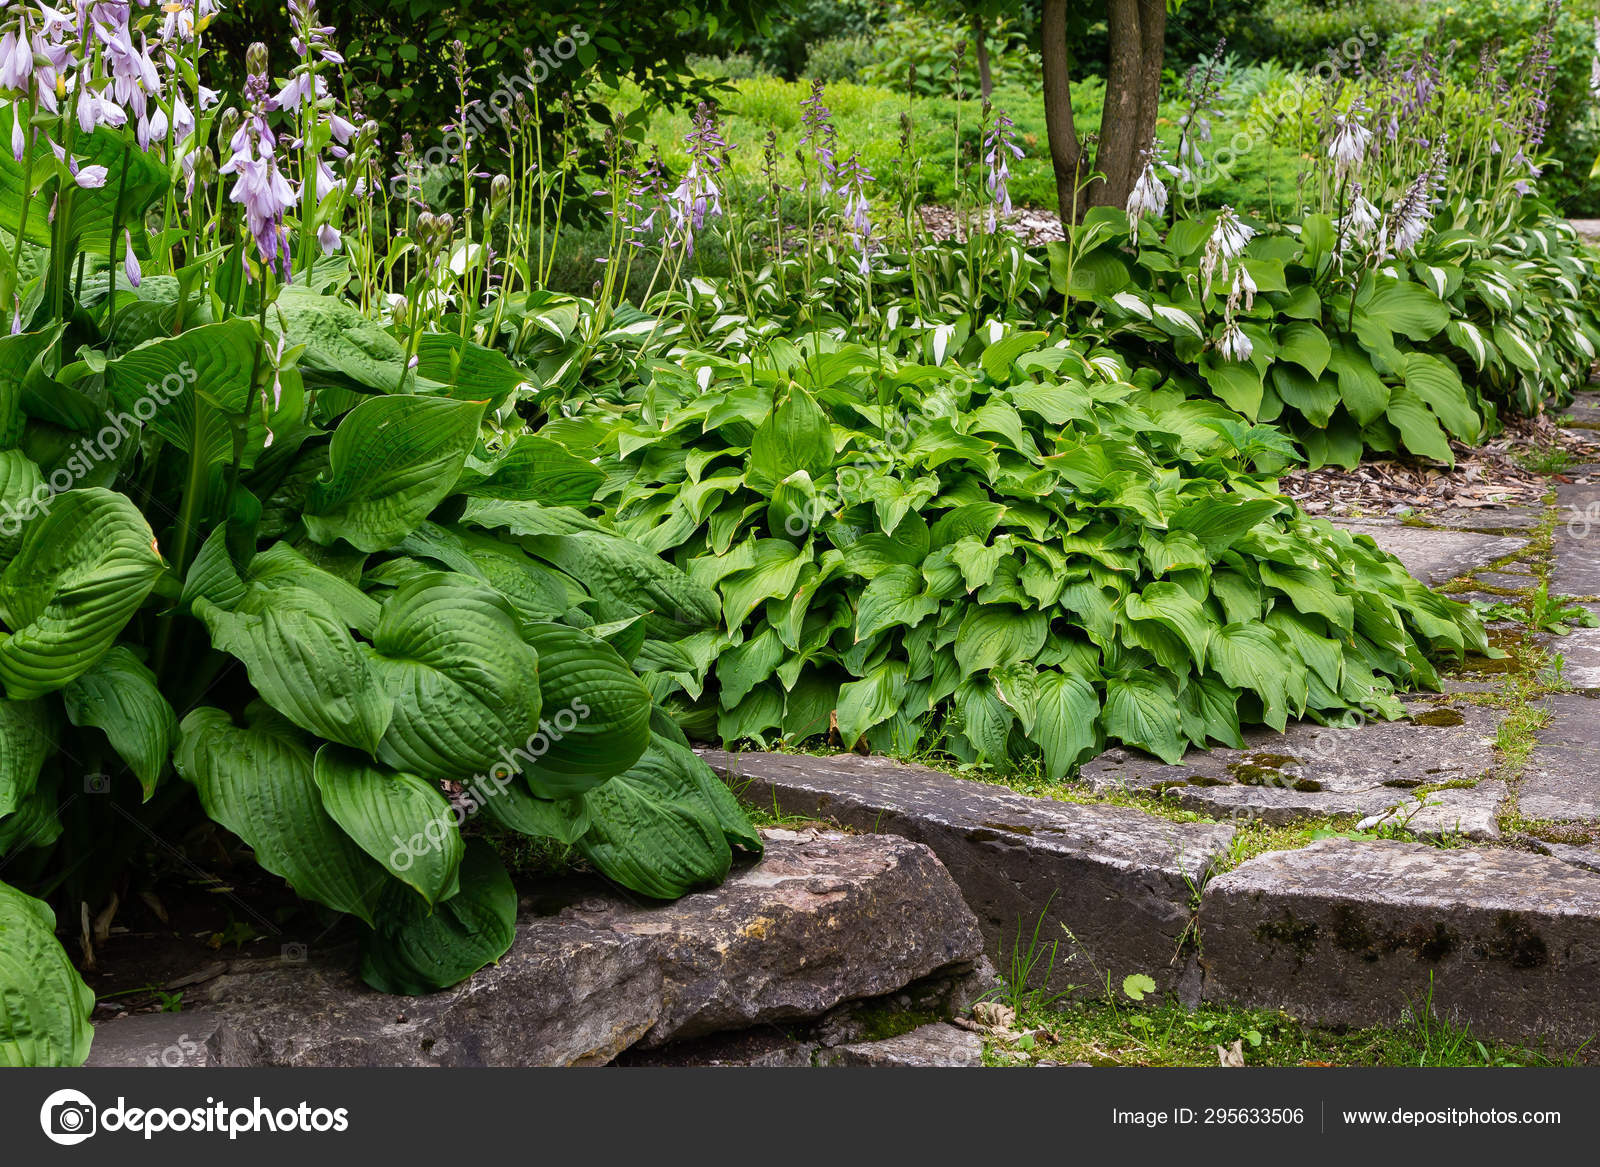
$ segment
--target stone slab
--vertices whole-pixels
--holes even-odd
[[[1492,505],[1479,507],[1452,506],[1426,512],[1425,518],[1428,526],[1473,532],[1530,532],[1538,527],[1544,516],[1543,508],[1533,506]]]
[[[1382,549],[1396,556],[1411,574],[1429,586],[1437,586],[1524,550],[1529,540],[1523,537],[1438,529],[1374,520],[1341,520],[1334,523],[1357,534],[1369,536]]]
[[[1593,392],[1581,392],[1574,395],[1573,401],[1561,410],[1559,414],[1562,424],[1582,428],[1600,428],[1600,395]]]
[[[1520,779],[1519,808],[1526,818],[1559,821],[1600,821],[1600,697],[1577,694],[1561,694],[1546,698],[1543,704],[1551,713],[1550,722],[1537,733],[1536,744]]]
[[[1327,839],[1295,851],[1267,853],[1208,883],[1200,910],[1206,1000],[1282,1010],[1313,1024],[1363,1026],[1395,1023],[1431,991],[1435,1013],[1483,1036],[1573,1049],[1600,1033],[1600,876],[1554,858],[1506,849],[1441,849],[1420,844]]]
[[[1558,487],[1557,496],[1558,521],[1552,538],[1550,586],[1553,595],[1600,596],[1600,483],[1572,483]]]
[[[98,1022],[87,1066],[106,1068],[208,1068],[224,1065],[225,1046],[232,1037],[222,1016],[213,1012],[187,1010],[177,1013],[136,1014]]]
[[[1179,824],[1132,808],[1081,804],[1029,797],[995,786],[881,758],[846,754],[827,757],[702,751],[704,759],[754,805],[826,818],[860,830],[891,833],[924,842],[937,853],[980,919],[988,950],[1004,970],[1020,934],[1025,945],[1037,926],[1043,944],[1062,943],[1047,982],[1056,991],[1093,988],[1109,971],[1118,979],[1134,971],[1153,975],[1164,987],[1184,991],[1184,964],[1173,962],[1190,922],[1192,892],[1231,843],[1233,828],[1215,824]]]
[[[577,893],[562,887],[558,915],[535,910],[548,896],[527,897],[512,947],[501,959],[450,990],[418,997],[393,997],[370,990],[354,974],[354,949],[321,950],[301,960],[236,960],[217,976],[189,989],[184,1014],[135,1016],[101,1023],[94,1048],[101,1064],[143,1064],[150,1055],[191,1064],[239,1066],[557,1066],[606,1064],[647,1037],[655,1041],[797,1017],[818,1017],[845,1001],[905,991],[964,1001],[967,983],[983,969],[982,933],[953,881],[929,849],[908,840],[821,832],[768,831],[766,857],[735,871],[721,887],[667,904],[636,905],[592,883]]]
[[[1600,690],[1600,627],[1579,627],[1551,643],[1550,650],[1561,655],[1563,661],[1562,678],[1572,687],[1582,690]],[[1588,605],[1589,610],[1600,615],[1600,605]]]
[[[978,1034],[943,1022],[935,1022],[894,1037],[876,1041],[850,1044],[821,1052],[817,1060],[819,1065],[838,1067],[923,1068],[951,1068],[982,1066],[983,1040]]]
[[[983,936],[956,883],[929,848],[907,839],[816,831],[768,830],[768,853],[760,863],[734,874],[719,888],[668,904],[632,905],[612,896],[585,901],[563,910],[560,921],[648,944],[663,976],[661,1011],[642,1038],[645,1046],[726,1030],[819,1015],[842,1002],[889,993],[943,970],[976,965],[983,955]]]
[[[1415,789],[1451,782],[1476,782],[1472,789],[1441,789],[1425,796],[1442,807],[1419,810],[1409,827],[1418,833],[1454,833],[1463,825],[1472,838],[1496,838],[1495,815],[1507,792],[1502,784],[1482,780],[1497,768],[1492,742],[1502,714],[1491,707],[1464,705],[1457,709],[1414,699],[1410,706],[1414,719],[1441,720],[1456,724],[1416,724],[1412,721],[1370,722],[1349,727],[1324,727],[1308,722],[1292,723],[1282,735],[1265,728],[1245,732],[1245,749],[1191,750],[1178,765],[1167,764],[1130,749],[1113,748],[1084,766],[1080,774],[1100,793],[1121,789],[1159,793],[1183,807],[1216,817],[1254,819],[1278,826],[1320,817],[1382,815],[1400,806],[1402,817],[1416,803]]]
[[[641,1037],[657,1020],[662,1009],[663,973],[648,941],[581,927],[551,917],[520,920],[512,949],[498,962],[451,989],[421,997],[393,997],[367,989],[346,963],[267,963],[269,967],[241,967],[202,986],[205,1006],[222,1014],[238,1038],[238,1051],[228,1064],[271,1066],[555,1066],[604,1064]]]

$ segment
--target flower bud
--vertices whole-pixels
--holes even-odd
[[[249,73],[257,75],[265,74],[268,67],[268,48],[260,41],[251,44],[246,53],[246,68]]]
[[[506,201],[510,195],[512,183],[508,176],[503,174],[497,174],[491,179],[490,188],[490,195],[491,203],[497,205]]]
[[[414,235],[420,241],[426,241],[432,237],[435,232],[435,217],[431,212],[423,211],[417,216],[414,227]]]

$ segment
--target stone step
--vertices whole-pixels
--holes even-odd
[[[1355,534],[1369,536],[1379,548],[1396,556],[1411,574],[1429,586],[1437,586],[1524,550],[1530,544],[1527,534],[1498,534],[1417,526],[1390,519],[1332,519],[1335,524]],[[1536,515],[1529,526],[1537,525]]]
[[[1081,804],[1024,796],[987,783],[957,778],[929,768],[851,754],[828,756],[702,750],[700,755],[751,805],[826,819],[857,830],[901,835],[928,845],[939,857],[978,916],[988,951],[1005,974],[1019,933],[1025,949],[1036,928],[1044,948],[1062,942],[1047,983],[1055,990],[1103,991],[1107,974],[1117,981],[1135,971],[1153,976],[1164,987],[1193,995],[1185,961],[1175,961],[1191,922],[1195,893],[1215,863],[1227,853],[1234,831],[1226,825],[1176,823],[1132,808]],[[1044,983],[1044,963],[1034,973]]]
[[[1537,732],[1535,748],[1527,762],[1519,784],[1519,811],[1528,819],[1564,822],[1600,822],[1600,698],[1581,694],[1560,694],[1547,697],[1540,704],[1550,712],[1549,723]]]
[[[942,1022],[935,1022],[894,1037],[873,1041],[848,1044],[835,1049],[818,1051],[817,1065],[834,1067],[941,1068],[977,1067],[982,1065],[983,1040],[976,1033]]]
[[[1208,883],[1199,912],[1205,999],[1219,1003],[1279,1009],[1314,1025],[1392,1025],[1429,999],[1436,1016],[1470,1026],[1475,1035],[1571,1050],[1600,1035],[1600,875],[1555,858],[1503,849],[1446,849],[1397,842],[1327,839],[1298,850],[1267,853]]]
[[[629,1047],[725,1029],[820,1015],[845,1002],[892,993],[931,976],[967,972],[982,962],[982,935],[958,888],[930,850],[909,840],[814,831],[768,831],[766,857],[733,873],[721,887],[665,905],[641,905],[593,888],[554,916],[523,911],[512,948],[500,961],[447,991],[409,999],[370,991],[352,972],[353,952],[315,952],[303,961],[237,961],[221,975],[186,991],[185,1005],[205,1015],[205,1033],[194,1032],[187,1064],[285,1066],[549,1066],[605,1064]],[[142,1064],[175,1043],[173,1024],[128,1017],[100,1023],[91,1064]]]
[[[1266,728],[1247,731],[1245,749],[1192,750],[1175,766],[1122,747],[1110,749],[1084,766],[1080,775],[1097,791],[1129,790],[1163,794],[1178,805],[1219,819],[1254,819],[1274,825],[1345,815],[1400,824],[1417,835],[1458,835],[1481,841],[1499,838],[1497,815],[1508,794],[1505,784],[1490,777],[1498,767],[1492,743],[1503,712],[1484,706],[1445,707],[1413,698],[1410,720],[1328,728],[1309,722],[1292,723],[1283,735]],[[1414,790],[1459,783],[1418,796]]]

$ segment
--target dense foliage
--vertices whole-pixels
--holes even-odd
[[[847,748],[863,736],[878,751],[910,753],[936,743],[958,756],[1006,767],[1033,753],[1055,778],[1116,740],[1176,762],[1189,744],[1240,744],[1240,724],[1400,713],[1394,687],[1437,684],[1424,653],[1485,649],[1482,628],[1466,609],[1429,592],[1368,541],[1299,516],[1271,477],[1285,463],[1283,439],[1219,406],[1152,389],[1159,376],[1132,373],[1113,354],[994,325],[951,353],[955,363],[887,360],[861,345],[772,343],[754,363],[697,358],[689,376],[658,375],[635,409],[587,409],[544,430],[575,448],[601,450],[619,532],[674,559],[695,582],[717,591],[722,628],[694,635],[653,661],[658,696],[675,695],[693,732],[726,740],[807,739],[833,730]]]

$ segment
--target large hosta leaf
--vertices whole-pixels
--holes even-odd
[[[430,573],[404,584],[384,605],[370,655],[371,666],[392,703],[394,713],[376,753],[385,764],[430,780],[463,779],[488,772],[495,766],[523,769],[536,746],[541,707],[539,654],[523,641],[509,601],[487,586],[460,574]]]
[[[359,847],[383,865],[395,878],[414,888],[430,905],[453,895],[457,888],[457,872],[464,849],[454,810],[436,786],[405,772],[390,770],[341,747],[327,745],[317,751],[313,773],[325,809]]]
[[[1061,779],[1097,745],[1095,727],[1099,718],[1101,702],[1094,687],[1088,680],[1076,674],[1048,671],[1039,679],[1034,725],[1028,736],[1040,746],[1043,753],[1047,777]]]
[[[323,544],[341,538],[362,551],[373,552],[396,546],[451,492],[475,443],[484,403],[415,396],[384,396],[361,403],[342,420],[330,444],[330,479],[312,486],[303,519],[311,536]]]
[[[759,853],[762,844],[727,789],[690,749],[657,734],[642,758],[627,773],[586,794],[584,800],[594,820],[588,833],[578,842],[578,850],[606,876],[630,890],[657,899],[672,899],[698,887],[717,882],[726,876],[732,861],[730,844]]]
[[[598,467],[570,452],[559,443],[534,435],[524,435],[500,456],[489,462],[469,461],[460,481],[460,492],[467,495],[510,500],[533,500],[548,506],[584,506],[591,501],[605,477]]]
[[[805,471],[815,481],[833,466],[834,444],[831,425],[827,416],[807,392],[796,384],[756,431],[752,439],[747,479],[752,488],[770,490],[797,471]]]
[[[297,725],[331,741],[375,752],[391,720],[390,701],[368,665],[368,659],[331,603],[308,588],[286,586],[273,588],[253,587],[232,611],[201,598],[194,601],[194,613],[207,627],[214,646],[244,662],[251,682],[267,703]]]
[[[159,690],[155,676],[127,647],[115,646],[95,669],[71,683],[61,692],[69,720],[74,726],[99,728],[141,783],[146,800],[153,794],[176,737],[177,721],[169,703]]]
[[[44,763],[55,748],[55,736],[46,703],[40,700],[16,701],[0,699],[0,818],[13,813],[32,794]]]
[[[1168,682],[1153,676],[1108,679],[1104,712],[1104,723],[1107,734],[1154,755],[1171,764],[1176,764],[1183,756],[1185,744],[1181,729],[1176,697]]]
[[[595,599],[595,616],[606,623],[644,613],[649,635],[663,639],[677,639],[714,624],[719,610],[714,593],[690,580],[682,571],[630,541],[601,531],[577,531],[565,534],[540,535],[525,540],[530,552],[580,582]]]
[[[235,426],[242,417],[248,431],[241,449],[241,466],[249,468],[263,447],[266,434],[258,402],[252,400],[252,381],[259,358],[260,335],[253,320],[238,318],[194,328],[181,334],[148,341],[106,365],[106,382],[120,411],[178,449],[209,464],[232,461],[235,451]]]
[[[9,632],[0,632],[0,684],[11,699],[28,699],[59,689],[89,670],[104,655],[155,584],[163,566],[150,527],[128,496],[90,487],[56,496],[47,514],[28,522],[19,551],[0,575],[0,623]]]
[[[543,713],[539,728],[546,741],[526,776],[532,790],[543,797],[558,798],[575,796],[630,768],[650,744],[650,693],[618,653],[608,644],[583,631],[554,623],[533,623],[523,633],[538,654]]]
[[[88,1018],[95,999],[55,937],[55,915],[47,905],[0,881],[0,1067],[78,1066],[86,1060],[94,1034]]]
[[[434,908],[404,885],[394,884],[383,899],[377,925],[364,944],[361,966],[362,979],[381,992],[406,995],[420,995],[453,985],[506,954],[515,938],[517,892],[493,848],[480,838],[470,841],[459,869],[460,891]]]
[[[312,747],[294,727],[270,711],[257,708],[249,726],[239,727],[221,710],[202,706],[184,718],[174,762],[179,775],[196,787],[205,813],[251,845],[259,865],[288,881],[299,894],[371,923],[384,886],[392,882],[382,866],[366,855],[327,812],[314,778]]]

